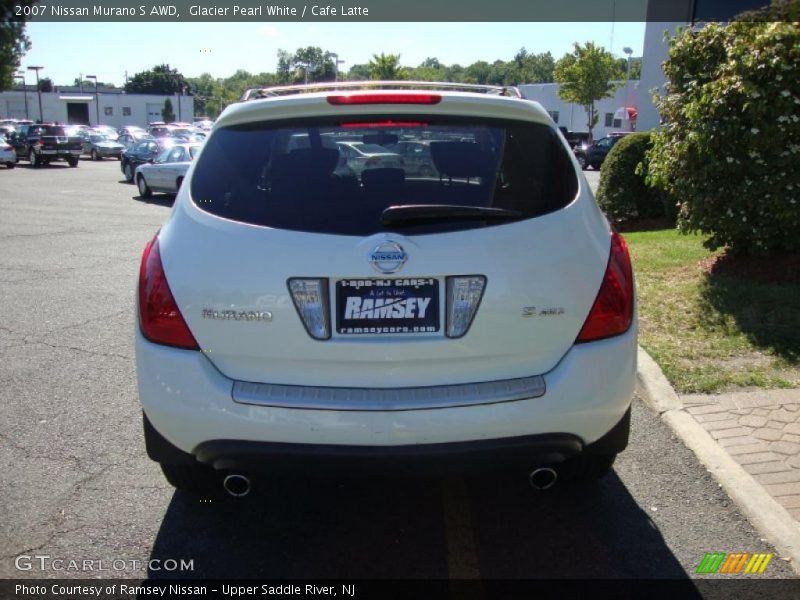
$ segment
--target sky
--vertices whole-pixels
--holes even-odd
[[[26,26],[32,47],[22,60],[21,66],[41,65],[40,78],[50,77],[56,85],[70,85],[81,74],[95,74],[99,81],[123,86],[126,70],[129,76],[165,62],[189,78],[207,72],[216,77],[226,77],[241,69],[254,73],[275,72],[279,48],[292,52],[302,47],[316,46],[339,55],[343,71],[355,64],[366,64],[375,53],[399,54],[403,66],[417,66],[428,57],[435,57],[442,63],[466,66],[476,61],[510,60],[523,45],[531,53],[551,52],[556,60],[571,50],[573,42],[593,41],[623,58],[622,49],[627,46],[633,49],[633,56],[642,56],[645,23],[419,23],[268,23],[209,23],[74,23],[32,22]]]

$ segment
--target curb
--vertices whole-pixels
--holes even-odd
[[[715,478],[752,524],[776,549],[783,557],[788,558],[796,574],[800,575],[800,528],[792,516],[748,473],[728,454],[684,408],[681,401],[657,364],[643,348],[639,347],[637,376],[642,390],[642,398],[646,405],[661,417]]]

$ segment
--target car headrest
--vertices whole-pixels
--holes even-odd
[[[292,178],[320,178],[329,177],[335,169],[339,160],[339,153],[337,149],[321,148],[296,149],[288,153],[274,156],[272,162],[272,176]]]
[[[482,150],[478,144],[473,142],[432,141],[430,145],[431,156],[437,170],[442,176],[451,177],[466,178],[483,176],[492,168],[494,161],[489,153]]]

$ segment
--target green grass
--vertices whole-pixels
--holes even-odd
[[[653,356],[675,388],[682,393],[702,392],[707,393],[742,388],[800,387],[800,285],[760,283],[734,277],[706,274],[702,262],[718,254],[703,248],[701,236],[683,235],[674,230],[625,233],[633,260],[639,298],[640,344]]]

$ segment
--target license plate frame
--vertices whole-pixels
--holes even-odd
[[[379,336],[396,335],[417,337],[441,335],[440,280],[434,277],[414,277],[410,278],[343,278],[335,282],[335,313],[336,333],[341,336]]]

